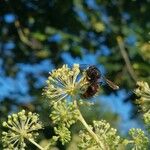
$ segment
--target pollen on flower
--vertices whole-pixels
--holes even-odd
[[[150,90],[149,86],[147,82],[141,82],[143,81],[139,82],[141,81],[137,82],[137,86],[139,87],[135,90],[135,93],[139,96],[143,95],[141,94],[147,94],[145,93],[150,94]]]
[[[145,136],[144,131],[140,130],[142,129],[137,129],[133,128],[129,130],[129,133],[133,141],[132,143],[133,145],[133,149],[144,149],[142,150],[146,149],[145,150],[147,149],[147,144],[148,146],[149,141],[147,136]]]
[[[60,140],[64,146],[65,143],[68,143],[71,139],[71,133],[68,128],[67,128],[64,126],[59,126],[57,129],[55,126],[54,130],[57,135],[59,135]]]
[[[141,109],[144,111],[148,111],[150,108],[150,88],[147,82],[137,82],[137,86],[138,86],[136,90],[135,88],[135,93],[138,97],[138,100],[137,98],[136,103],[140,105]]]
[[[64,100],[65,101],[59,101],[58,103],[54,103],[53,110],[51,114],[50,113],[51,120],[52,118],[53,123],[58,124],[63,124],[67,127],[69,128],[71,125],[75,123],[78,118],[79,114],[78,115],[78,110],[76,108],[75,104],[72,102],[68,103]]]
[[[84,91],[87,85],[87,80],[86,82],[84,74],[79,80],[80,69],[79,68],[79,64],[74,64],[72,68],[69,68],[67,65],[63,65],[62,67],[55,70],[52,70],[52,72],[50,72],[50,76],[48,78],[47,83],[47,87],[45,89],[43,94],[49,99],[51,104],[60,100],[62,100],[70,96],[77,96],[82,92]]]
[[[38,130],[41,129],[42,129],[42,125],[39,121],[38,115],[34,113],[28,112],[30,113],[26,114],[25,110],[23,110],[17,114],[13,114],[8,116],[8,120],[7,122],[3,122],[3,127],[7,128],[7,132],[2,132],[2,141],[4,148],[12,150],[17,149],[24,149],[25,145],[26,147],[25,140],[26,139],[35,139],[38,134],[37,133]]]
[[[105,146],[112,150],[117,149],[119,144],[121,141],[120,135],[119,137],[117,134],[117,130],[111,127],[109,123],[108,123],[104,120],[100,120],[102,121],[93,121],[93,126],[91,126],[91,128],[94,132],[100,141],[103,141],[105,144]],[[81,130],[80,135],[79,133],[80,141],[78,144],[79,144],[79,148],[83,150],[88,149],[93,149],[98,150],[102,149],[101,147],[94,139],[86,130]]]

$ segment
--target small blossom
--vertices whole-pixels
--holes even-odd
[[[26,146],[25,139],[32,139],[34,140],[38,134],[37,131],[40,129],[42,129],[42,125],[39,121],[39,118],[37,114],[30,112],[26,115],[25,112],[25,110],[23,110],[17,114],[13,114],[8,116],[8,120],[7,122],[3,122],[3,127],[7,128],[9,130],[6,132],[2,132],[2,140],[4,148],[11,150],[17,149],[20,150],[24,150],[24,149]]]
[[[145,94],[148,95],[150,95],[150,89],[148,83],[142,81],[138,81],[137,84],[138,87],[137,88],[135,91],[135,93],[138,95],[136,96],[141,96]]]
[[[150,133],[150,111],[149,111],[145,113],[144,112],[143,119],[144,117],[144,122],[146,126],[147,131]]]
[[[145,82],[137,82],[137,86],[138,86],[136,90],[135,89],[135,94],[139,97],[136,101],[137,104],[139,104],[143,111],[147,111],[150,110],[150,90],[149,85]]]
[[[150,111],[149,111],[143,115],[145,124],[149,126],[150,128]]]
[[[111,128],[110,124],[105,121],[106,120],[103,120],[99,121],[95,121],[93,122],[94,126],[95,132],[101,140],[106,142],[104,143],[108,143],[105,145],[109,145],[108,146],[112,148],[110,149],[115,149],[115,147],[117,147],[120,141],[120,136],[117,135],[117,130],[113,128]]]
[[[121,141],[119,136],[115,133],[117,133],[117,130],[113,128],[111,128],[109,123],[108,123],[104,120],[100,120],[102,121],[93,121],[93,127],[91,127],[97,136],[100,141],[104,144],[106,148],[113,150],[115,150],[118,146]],[[79,137],[80,135],[81,140],[79,144],[79,147],[82,149],[86,149],[91,148],[89,149],[96,150],[101,149],[101,148],[93,138],[87,131],[81,131]]]
[[[71,125],[75,123],[78,117],[78,110],[73,102],[68,103],[65,101],[59,101],[58,103],[54,103],[52,113],[51,112],[50,116],[53,121],[53,123],[58,124],[63,124],[67,127],[69,128]]]
[[[71,139],[71,131],[70,133],[69,129],[62,125],[62,126],[57,127],[59,128],[54,127],[55,134],[56,133],[59,137],[59,138],[63,145],[66,143],[68,143]]]
[[[44,95],[50,100],[51,104],[58,101],[66,98],[70,96],[76,96],[80,95],[84,90],[85,92],[85,88],[87,84],[87,81],[85,80],[85,76],[81,77],[83,78],[78,79],[79,77],[80,71],[79,66],[78,64],[74,64],[72,69],[67,66],[68,65],[63,65],[62,68],[57,69],[52,71],[49,76],[47,82],[47,86],[44,92]]]
[[[132,139],[132,141],[133,145],[132,143],[133,149],[146,150],[148,145],[149,140],[147,139],[149,138],[144,135],[144,131],[140,130],[142,129],[138,129],[132,128],[134,129],[130,129],[129,133]]]

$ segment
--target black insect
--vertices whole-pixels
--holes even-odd
[[[89,66],[85,71],[86,71],[86,79],[89,83],[89,85],[86,90],[81,96],[84,98],[89,98],[93,96],[97,93],[99,88],[100,80],[102,80],[113,89],[116,90],[120,88],[116,85],[114,83],[103,76],[100,71],[96,66],[92,65],[93,66]]]

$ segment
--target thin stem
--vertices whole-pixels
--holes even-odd
[[[79,120],[83,125],[86,129],[91,135],[100,146],[102,150],[107,150],[110,148],[107,147],[106,149],[106,146],[101,142],[97,136],[89,126],[86,122],[81,113],[77,105],[77,103],[75,99],[74,103],[76,106],[79,112],[79,119],[78,117]]]
[[[131,64],[130,60],[127,53],[125,49],[125,46],[123,40],[121,36],[118,36],[117,39],[118,45],[122,56],[124,60],[128,71],[130,75],[135,82],[137,81],[137,76],[136,76]]]
[[[42,147],[33,140],[32,139],[28,139],[29,141],[41,150],[44,150],[44,148]]]

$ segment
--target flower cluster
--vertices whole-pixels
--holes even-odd
[[[147,131],[150,133],[150,111],[149,111],[145,113],[144,112],[143,119],[144,117],[144,122],[146,126]]]
[[[150,111],[147,112],[143,115],[145,124],[149,126],[150,128]]]
[[[26,146],[25,139],[29,139],[33,140],[37,137],[38,133],[37,131],[40,129],[42,129],[42,125],[39,121],[39,118],[37,114],[30,112],[26,115],[25,110],[22,110],[22,111],[16,114],[13,114],[8,116],[8,120],[7,122],[3,122],[3,127],[7,128],[7,132],[2,132],[2,140],[5,149],[14,150],[14,149],[23,150]]]
[[[121,140],[119,136],[116,134],[117,130],[113,128],[111,128],[109,123],[108,123],[104,120],[100,120],[102,121],[93,121],[93,127],[91,127],[98,138],[100,142],[101,140],[105,146],[106,150],[107,149],[115,150],[118,146]],[[80,140],[79,146],[80,148],[84,150],[84,149],[88,149],[89,148],[95,150],[102,149],[89,133],[86,131],[81,131],[80,134],[81,142]]]
[[[49,76],[47,82],[47,86],[44,92],[44,95],[50,100],[50,104],[52,104],[56,102],[67,98],[70,97],[76,96],[76,97],[85,91],[87,84],[87,83],[86,79],[84,75],[79,79],[80,71],[79,65],[78,64],[74,64],[72,68],[70,68],[66,65],[63,65],[62,68],[58,68],[58,69],[52,71]]]
[[[4,149],[9,150],[24,150],[26,146],[26,140],[30,141],[33,144],[37,147],[42,150],[46,150],[51,149],[56,145],[59,139],[63,145],[71,141],[71,134],[70,127],[79,120],[86,129],[80,131],[78,138],[81,139],[76,142],[79,148],[82,150],[88,149],[89,150],[120,150],[128,148],[128,147],[134,150],[146,150],[148,146],[149,142],[148,138],[141,129],[131,129],[129,132],[132,140],[122,139],[117,134],[117,130],[111,127],[109,123],[104,120],[98,121],[94,121],[92,126],[87,124],[80,111],[79,106],[87,105],[88,106],[92,105],[92,103],[88,103],[83,101],[80,97],[86,90],[90,83],[87,80],[86,72],[80,73],[79,65],[74,64],[73,68],[69,68],[66,64],[61,68],[52,71],[47,81],[47,86],[44,92],[45,95],[49,101],[52,111],[50,115],[51,120],[55,125],[54,130],[56,135],[50,139],[46,141],[47,144],[43,147],[35,142],[35,138],[36,138],[38,134],[38,130],[43,128],[38,115],[34,113],[29,112],[27,113],[23,110],[17,114],[13,114],[8,116],[8,121],[3,123],[3,127],[8,130],[2,133],[2,140]],[[145,123],[150,128],[150,88],[146,82],[137,82],[138,88],[134,91],[138,97],[137,102],[143,110],[145,114],[143,115]]]
[[[145,112],[149,110],[150,110],[150,89],[149,85],[145,82],[137,82],[137,86],[138,86],[136,90],[135,89],[135,94],[139,97],[136,101],[138,105],[139,104],[143,111]]]
[[[61,126],[56,127],[58,128],[54,127],[54,132],[55,130],[56,136],[57,134],[60,141],[61,141],[63,145],[66,143],[68,143],[71,139],[71,133],[69,129],[63,125]]]
[[[138,129],[132,128],[134,129],[130,129],[129,133],[132,139],[130,143],[132,143],[132,149],[147,150],[147,148],[149,141],[148,136],[147,138],[144,134],[144,131],[140,130],[142,129]]]
[[[53,122],[54,123],[60,125],[58,124],[63,124],[65,126],[69,128],[71,125],[75,123],[78,118],[79,114],[78,116],[78,111],[74,103],[73,102],[67,103],[67,101],[59,101],[58,103],[54,103],[52,110],[52,114],[51,112],[50,116]]]

